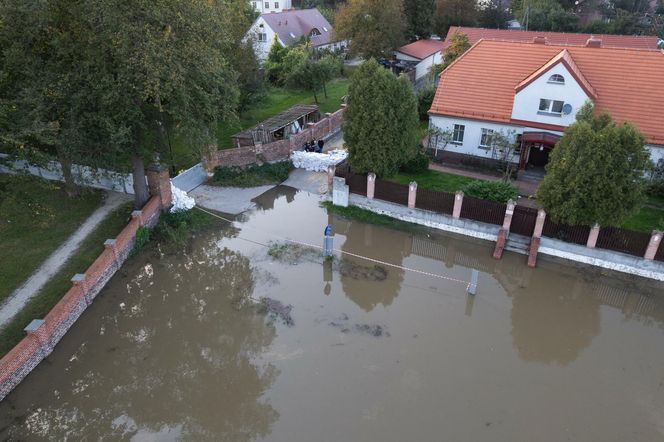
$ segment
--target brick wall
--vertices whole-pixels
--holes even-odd
[[[134,244],[137,230],[141,226],[152,227],[158,222],[162,207],[162,202],[160,196],[153,196],[139,213],[137,213],[129,223],[112,242],[107,244],[105,249],[86,271],[82,280],[76,282],[46,316],[43,323],[35,331],[30,333],[0,360],[0,401],[6,397],[39,363],[51,353],[56,345],[110,279],[126,260]]]
[[[205,167],[209,172],[218,166],[228,167],[233,166],[244,166],[256,163],[260,154],[267,161],[282,161],[288,159],[291,153],[295,150],[301,149],[305,142],[315,139],[324,138],[340,130],[343,122],[343,114],[345,109],[343,108],[329,115],[287,140],[281,140],[271,143],[264,144],[256,146],[251,146],[221,150],[214,152],[204,160]]]

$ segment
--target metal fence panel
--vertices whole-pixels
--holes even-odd
[[[586,245],[590,231],[590,227],[586,226],[570,226],[565,224],[553,222],[548,215],[544,222],[543,231],[543,235],[550,238],[557,239],[567,242],[575,243],[581,245]]]
[[[497,225],[502,225],[503,223],[506,210],[506,204],[489,201],[466,196],[464,197],[460,215],[463,218],[484,222]]]
[[[537,218],[538,213],[536,209],[517,205],[515,208],[510,227],[510,232],[526,236],[532,236]]]
[[[375,198],[403,205],[407,205],[408,201],[408,185],[405,185],[383,180],[380,179],[376,179],[375,188]]]
[[[643,257],[650,239],[650,235],[645,233],[628,230],[615,227],[601,227],[598,237],[596,247],[604,249],[616,251],[636,256]]]
[[[451,193],[436,191],[428,189],[418,189],[416,199],[416,208],[427,210],[450,215],[452,214],[454,205],[455,195]]]

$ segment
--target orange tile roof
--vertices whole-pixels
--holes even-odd
[[[664,116],[662,112],[664,100],[664,89],[661,82],[664,77],[664,52],[632,49],[576,47],[486,40],[481,40],[441,73],[439,85],[430,110],[430,114],[452,116],[522,125],[536,125],[511,119],[513,100],[518,86],[556,57],[562,58],[561,52],[567,51],[579,72],[595,93],[595,106],[598,111],[608,111],[616,121],[631,121],[643,132],[649,143],[664,145]]]
[[[594,37],[602,40],[602,47],[625,48],[646,49],[657,50],[658,36],[637,36],[571,33],[553,32],[528,31],[497,29],[491,29],[468,27],[456,27],[452,26],[448,31],[444,44],[443,51],[449,46],[451,36],[456,32],[460,32],[468,35],[471,46],[482,39],[528,42],[532,42],[535,37],[545,37],[548,44],[563,45],[584,46],[589,38]]]
[[[417,58],[421,60],[426,58],[439,51],[443,48],[444,42],[440,40],[436,40],[422,39],[398,48],[397,51],[410,56]]]

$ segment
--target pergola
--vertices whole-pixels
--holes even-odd
[[[308,123],[317,122],[320,118],[319,107],[316,105],[299,105],[293,107],[266,120],[251,128],[238,133],[232,136],[234,147],[252,146],[258,143],[268,143],[283,139],[288,139],[293,134],[306,127]]]

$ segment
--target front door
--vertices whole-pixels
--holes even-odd
[[[551,147],[542,144],[536,143],[531,146],[529,155],[527,163],[535,167],[544,167],[548,162]]]

